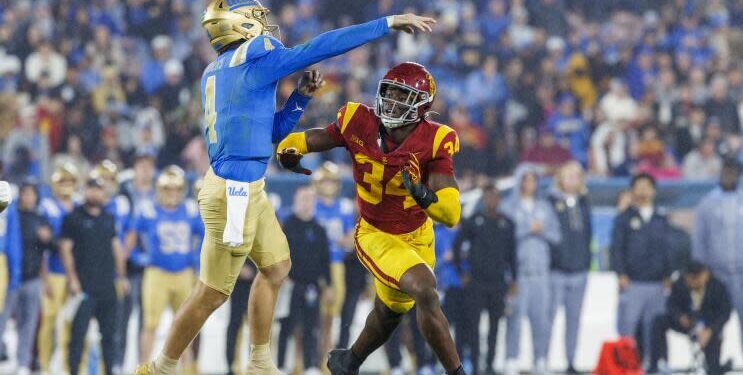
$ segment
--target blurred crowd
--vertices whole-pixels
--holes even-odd
[[[456,128],[462,141],[460,174],[506,175],[524,160],[551,168],[567,160],[578,160],[592,175],[621,176],[643,171],[659,178],[709,179],[719,172],[722,157],[743,158],[740,122],[743,70],[739,47],[743,42],[743,2],[733,0],[623,1],[543,0],[418,1],[345,1],[343,8],[329,0],[266,1],[281,28],[281,39],[290,47],[328,29],[409,10],[434,15],[440,20],[432,35],[400,35],[319,65],[330,82],[302,120],[305,127],[322,125],[333,120],[335,111],[349,100],[371,103],[380,77],[393,63],[411,59],[427,66],[439,83],[435,118]],[[179,0],[0,1],[0,103],[3,169],[12,181],[31,175],[44,180],[54,165],[66,159],[87,170],[89,163],[108,158],[122,167],[129,167],[135,154],[146,151],[156,154],[158,166],[177,164],[200,175],[207,167],[201,132],[200,99],[196,89],[202,70],[214,56],[199,22],[204,2]],[[280,88],[280,99],[288,97],[295,84],[289,80]],[[343,165],[348,163],[337,153],[322,156]]]

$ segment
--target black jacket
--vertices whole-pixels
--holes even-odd
[[[577,197],[575,205],[571,208],[562,194],[558,192],[552,192],[549,199],[559,221],[562,234],[562,240],[560,244],[552,247],[551,269],[571,273],[589,271],[592,257],[591,246],[593,231],[591,219],[591,207],[587,196],[583,195]]]
[[[470,218],[464,220],[454,242],[453,249],[454,263],[458,270],[459,274],[466,274],[464,267],[465,262],[469,264],[472,283],[477,286],[490,286],[504,288],[508,280],[517,280],[517,265],[515,231],[515,224],[503,214],[499,214],[495,217],[489,217],[481,213],[477,213]]]
[[[670,254],[671,245],[669,239],[672,234],[671,228],[665,216],[658,213],[657,208],[648,222],[644,222],[638,210],[634,207],[631,207],[615,218],[611,242],[611,264],[614,271],[618,274],[626,274],[632,281],[658,282],[671,275],[672,269]]]
[[[38,230],[44,227],[49,227],[48,221],[36,210],[27,211],[19,209],[19,221],[21,230],[22,242],[22,272],[21,281],[28,281],[40,277],[42,263],[44,258],[44,253],[55,251],[56,247],[52,239],[48,242],[44,242],[39,239]]]
[[[700,311],[696,312],[692,310],[692,303],[691,292],[683,278],[680,279],[673,284],[671,294],[667,301],[667,313],[676,323],[681,316],[686,315],[695,323],[701,321],[717,335],[721,332],[729,318],[732,310],[729,293],[723,283],[713,276],[708,282],[701,306]]]
[[[293,215],[286,219],[283,226],[291,250],[291,260],[294,265],[291,269],[288,277],[297,284],[311,284],[316,285],[322,280],[329,284],[330,280],[330,265],[329,244],[325,230],[316,220],[307,221],[303,221]]]

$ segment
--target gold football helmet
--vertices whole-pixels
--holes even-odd
[[[118,168],[116,164],[110,160],[106,159],[96,164],[89,176],[94,179],[102,179],[105,183],[106,190],[109,197],[113,197],[117,195],[119,191],[118,172]]]
[[[51,185],[53,194],[58,197],[63,198],[69,198],[73,196],[77,190],[80,176],[77,167],[73,164],[69,162],[57,166],[51,176]]]
[[[341,181],[339,167],[334,163],[330,161],[326,161],[312,174],[312,185],[316,193],[320,196],[326,198],[333,198],[340,192],[341,186]]]
[[[157,179],[156,186],[157,198],[159,203],[164,206],[175,207],[183,200],[185,191],[186,183],[185,172],[179,167],[175,165],[172,165],[167,167],[162,171]]]
[[[271,11],[262,5],[259,0],[214,0],[209,3],[202,17],[202,24],[208,35],[211,44],[216,51],[220,52],[226,47],[236,42],[249,40],[260,35],[271,35],[278,31],[278,25],[269,24],[267,16]]]

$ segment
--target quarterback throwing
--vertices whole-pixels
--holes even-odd
[[[386,341],[400,322],[404,314],[417,304],[416,319],[421,332],[441,361],[448,374],[464,374],[463,370],[448,328],[448,323],[440,308],[433,269],[435,260],[432,219],[451,227],[458,223],[461,210],[457,185],[454,178],[453,155],[460,149],[457,135],[451,128],[428,120],[427,115],[436,94],[436,84],[429,72],[420,64],[404,63],[392,68],[379,84],[375,109],[355,102],[349,103],[338,112],[337,121],[326,127],[291,134],[278,145],[278,156],[283,166],[299,173],[308,173],[299,163],[301,156],[309,152],[318,152],[337,147],[347,147],[352,159],[360,217],[355,233],[355,249],[358,259],[374,277],[377,296],[374,307],[360,336],[350,349],[335,350],[330,353],[328,367],[333,375],[354,375],[368,356]]]

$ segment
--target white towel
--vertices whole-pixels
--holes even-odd
[[[246,216],[250,198],[250,183],[230,180],[226,180],[226,193],[227,203],[226,224],[223,235],[223,242],[229,246],[233,247],[237,247],[243,244],[243,233]]]

